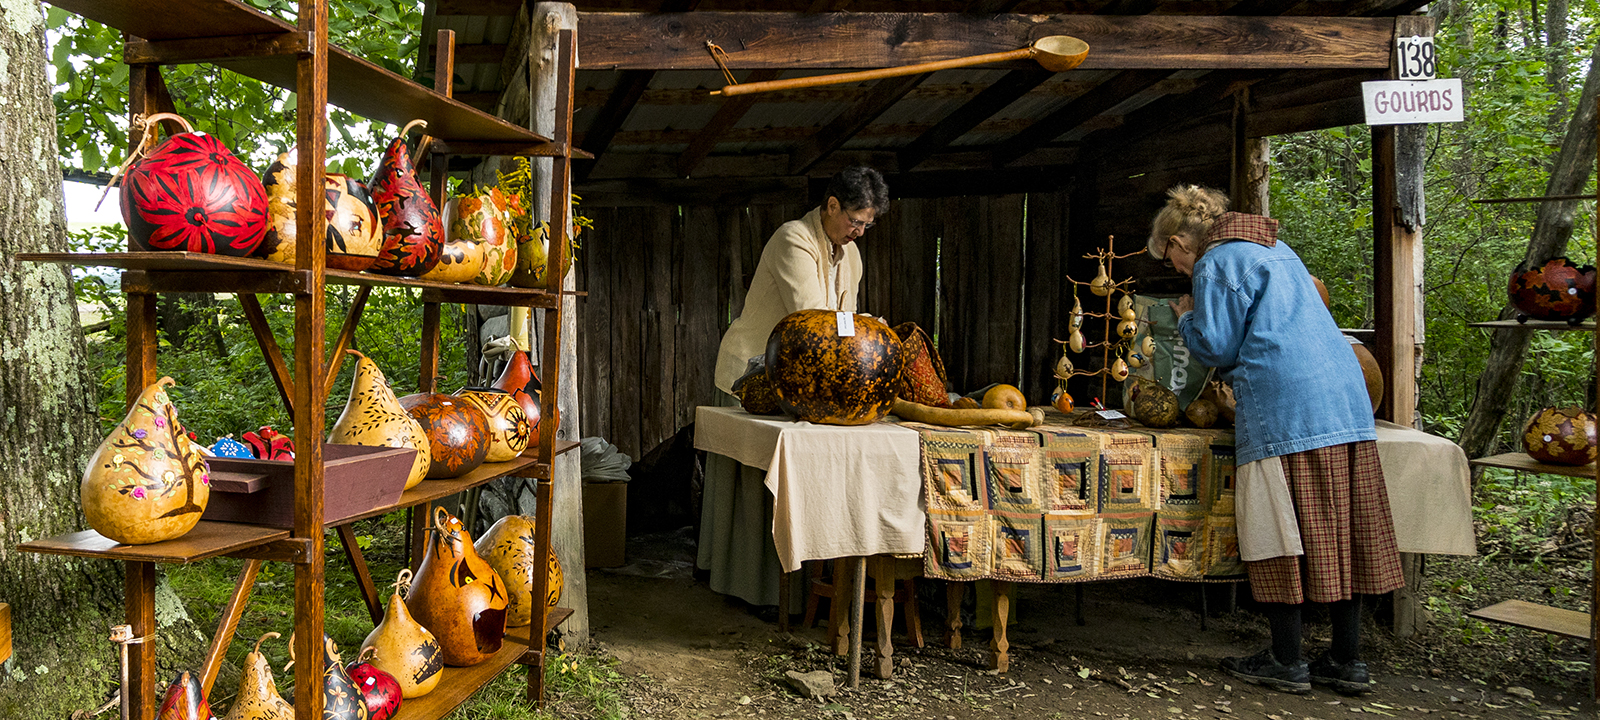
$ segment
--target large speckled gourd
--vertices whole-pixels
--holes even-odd
[[[253,649],[244,659],[241,681],[233,704],[224,720],[294,720],[294,708],[281,697],[275,685],[271,669],[260,649],[265,640],[280,637],[279,633],[269,632],[259,638]]]
[[[783,411],[803,421],[838,425],[863,425],[878,421],[890,412],[901,384],[903,347],[900,340],[888,326],[868,315],[819,310],[803,310],[788,315],[776,325],[770,335],[766,352],[767,373]]]
[[[402,407],[376,364],[356,350],[345,350],[357,358],[356,369],[346,407],[330,432],[329,443],[382,447],[411,448],[417,451],[404,488],[409,489],[422,482],[431,467],[431,444],[421,425]]]
[[[462,523],[442,507],[436,507],[433,526],[429,531],[423,559],[406,599],[407,605],[419,623],[430,631],[438,640],[446,665],[469,666],[487,660],[502,647],[509,598],[503,580],[476,552]]]
[[[399,574],[384,619],[362,642],[361,653],[370,647],[375,651],[370,663],[391,675],[400,683],[403,697],[408,699],[426,695],[434,689],[442,676],[443,656],[435,636],[412,617],[402,596],[403,589],[409,586],[412,575],[410,569],[402,569]]]
[[[1153,428],[1170,428],[1176,424],[1180,415],[1180,409],[1176,395],[1158,382],[1141,377],[1134,377],[1127,380],[1130,384],[1128,393],[1129,403],[1129,414],[1145,426]]]
[[[500,518],[475,544],[475,549],[501,577],[507,586],[510,599],[507,610],[507,626],[516,627],[531,624],[533,614],[531,598],[532,577],[538,566],[534,557],[535,518],[521,515],[510,515]],[[560,562],[552,548],[548,555],[547,569],[548,577],[545,604],[547,608],[555,606],[561,597],[564,575]]]
[[[145,388],[124,419],[101,444],[90,460],[80,486],[81,505],[89,526],[116,542],[135,545],[155,543],[176,538],[188,533],[201,518],[210,497],[209,472],[203,455],[187,436],[165,389],[175,382],[168,376]]]

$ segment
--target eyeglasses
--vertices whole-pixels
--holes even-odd
[[[848,219],[854,229],[860,231],[864,231],[875,226],[875,221],[861,221],[853,219]]]

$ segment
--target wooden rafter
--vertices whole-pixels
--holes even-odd
[[[975,14],[986,14],[1012,12],[1022,0],[971,0],[964,12]]]
[[[849,139],[883,113],[928,77],[931,73],[912,75],[886,79],[879,82],[867,98],[851,107],[815,134],[801,143],[790,156],[790,175],[802,175],[824,157],[843,146]]]
[[[1040,68],[1011,71],[950,114],[899,152],[899,170],[906,173],[935,153],[944,149],[952,142],[1050,79],[1055,74]]]
[[[818,128],[811,126],[733,128],[719,135],[719,142],[732,143],[792,143],[802,141],[818,133]],[[662,129],[654,130],[621,131],[612,140],[612,147],[651,147],[689,144],[696,141],[702,131],[691,129]],[[850,137],[857,139],[894,140],[898,141],[916,139],[933,130],[936,124],[913,122],[891,123],[874,122],[864,127]],[[1008,137],[1029,128],[1034,122],[1026,118],[988,119],[967,131],[974,134]],[[1080,129],[1100,130],[1120,126],[1121,120],[1119,115],[1101,114],[1079,125]],[[672,176],[683,177],[675,171]],[[899,171],[907,171],[901,165]],[[949,149],[940,149],[939,154]]]
[[[464,64],[501,64],[505,57],[509,45],[502,43],[480,43],[476,44],[460,44],[456,46],[455,53],[457,66]],[[430,45],[428,61],[432,62],[437,52],[436,45]]]
[[[703,42],[716,42],[728,51],[730,68],[743,69],[772,68],[883,68],[1015,49],[1042,35],[1066,34],[1084,39],[1092,49],[1081,69],[1245,69],[1387,68],[1394,23],[1392,18],[1047,15],[935,13],[843,13],[697,12],[687,13],[579,13],[584,31],[581,53],[585,69],[715,69]],[[1031,60],[989,66],[1009,69],[1033,67]]]
[[[742,119],[760,98],[758,95],[744,95],[728,98],[709,122],[694,134],[687,149],[677,158],[674,166],[678,177],[689,177],[704,158],[708,155],[719,140]],[[754,70],[745,78],[745,82],[762,82],[777,79],[781,70]]]
[[[655,70],[628,70],[621,73],[605,104],[585,135],[580,147],[598,157],[603,154],[655,76]],[[584,180],[593,167],[593,162],[582,162],[575,165],[575,182]]]
[[[1169,72],[1164,70],[1128,70],[1120,73],[1076,100],[1044,117],[1023,131],[995,147],[992,153],[992,160],[996,168],[1007,165],[1037,148],[1125,101],[1156,86]]]

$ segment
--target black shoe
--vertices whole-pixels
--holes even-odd
[[[1365,662],[1357,660],[1342,664],[1336,663],[1329,653],[1324,653],[1309,664],[1309,675],[1313,683],[1330,687],[1341,694],[1354,696],[1368,693],[1371,689],[1371,682]]]
[[[1248,657],[1226,657],[1221,664],[1222,669],[1234,676],[1247,682],[1264,686],[1277,691],[1295,694],[1304,694],[1311,690],[1310,677],[1307,665],[1303,660],[1290,665],[1285,665],[1276,660],[1269,649]]]

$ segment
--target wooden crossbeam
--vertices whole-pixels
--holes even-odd
[[[674,166],[678,177],[689,177],[704,158],[708,155],[719,140],[742,119],[760,98],[756,95],[744,95],[728,98],[709,122],[695,133],[687,148],[679,157]],[[774,69],[752,71],[743,82],[763,82],[777,79],[782,71]]]
[[[899,168],[901,172],[909,171],[933,154],[942,150],[954,141],[1015,101],[1029,93],[1055,74],[1040,68],[1013,70],[988,87],[915,140],[899,153]]]
[[[699,11],[691,13],[580,13],[582,62],[585,69],[716,69],[703,44],[709,39],[727,50],[731,68],[880,68],[1013,50],[1040,36],[1063,34],[1081,38],[1092,48],[1081,69],[1221,69],[1388,68],[1395,19],[1354,17],[1288,17],[1053,15],[933,13],[800,13]],[[1018,68],[1034,66],[1030,60],[989,67]]]
[[[882,114],[928,77],[931,73],[918,74],[887,79],[879,82],[869,96],[861,102],[847,110],[815,134],[801,143],[791,154],[790,175],[802,175],[824,157],[843,146],[848,140]]]
[[[470,64],[501,64],[506,55],[508,45],[503,43],[481,43],[477,44],[459,44],[455,46],[455,65]],[[437,52],[437,45],[430,46],[428,61],[432,62]]]
[[[996,167],[1006,166],[1029,152],[1159,83],[1168,73],[1163,70],[1128,70],[1120,73],[1066,106],[1053,112],[1023,131],[995,147],[993,151],[993,162]]]
[[[592,123],[581,144],[582,148],[598,157],[602,155],[656,75],[654,70],[629,70],[622,72],[599,114]],[[593,168],[593,162],[577,164],[575,181],[582,181]]]

